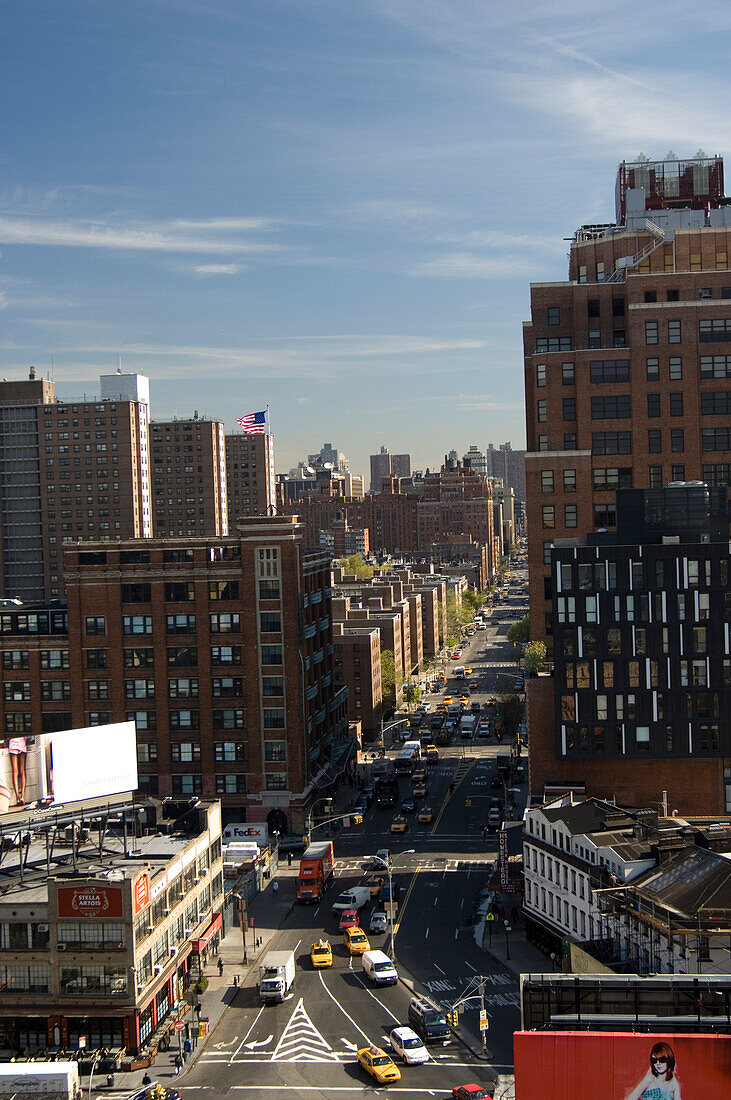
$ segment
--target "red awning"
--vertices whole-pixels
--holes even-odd
[[[221,930],[222,924],[222,914],[217,914],[202,936],[192,940],[191,945],[192,954],[200,954],[207,946],[217,931]]]

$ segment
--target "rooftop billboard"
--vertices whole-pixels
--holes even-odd
[[[572,1100],[598,1093],[616,1100],[707,1100],[731,1096],[731,1036],[709,1034],[588,1032],[558,1032],[533,1031],[514,1033],[516,1097],[539,1097],[543,1100]]]
[[[135,728],[134,722],[118,723],[30,736],[6,738],[0,742],[0,821],[11,823],[13,816],[61,806],[70,803],[84,802],[134,791],[138,787]]]

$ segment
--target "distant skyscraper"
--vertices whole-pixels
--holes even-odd
[[[497,449],[489,443],[486,455],[487,475],[496,478],[502,479],[506,487],[512,489],[516,500],[525,502],[526,496],[525,465],[525,450],[513,450],[510,442],[502,443]]]
[[[474,472],[483,476],[488,476],[488,467],[486,454],[475,445],[471,444],[468,451],[463,457],[464,464],[469,464]]]
[[[274,435],[266,434],[253,436],[236,433],[226,435],[226,462],[229,532],[236,535],[236,520],[240,517],[273,515],[275,507],[276,497],[274,464],[275,458]]]
[[[386,446],[381,446],[379,453],[370,457],[371,479],[370,492],[380,492],[383,478],[394,477],[411,477],[411,454],[391,454]]]
[[[317,454],[308,455],[308,464],[315,468],[322,467],[327,463],[331,463],[331,468],[338,472],[343,473],[347,472],[349,468],[349,462],[344,453],[331,445],[331,443],[326,442]]]

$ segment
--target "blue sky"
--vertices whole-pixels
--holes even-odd
[[[366,473],[367,455],[382,445],[412,452],[416,466],[435,466],[450,447],[524,440],[521,322],[529,316],[529,282],[566,278],[566,238],[581,222],[612,219],[615,166],[624,157],[725,152],[729,94],[727,50],[731,5],[720,0],[645,2],[586,0],[321,0],[4,0],[0,9],[0,375],[25,378],[29,363],[48,373],[52,357],[57,391],[63,398],[96,392],[98,375],[117,368],[144,371],[151,379],[153,417],[187,416],[195,409],[233,424],[235,416],[270,405],[280,471],[330,441],[349,455],[352,469]]]

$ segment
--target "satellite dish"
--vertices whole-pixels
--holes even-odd
[[[310,474],[314,474],[315,472],[314,468],[308,465],[306,468],[306,473]]]
[[[334,469],[334,464],[331,462],[325,462],[323,465],[325,470],[330,470]]]

